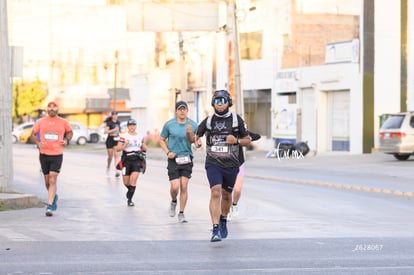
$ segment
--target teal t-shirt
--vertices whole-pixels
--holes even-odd
[[[196,122],[188,118],[185,123],[178,123],[176,118],[173,118],[165,123],[160,134],[161,137],[166,139],[168,148],[172,152],[174,152],[177,156],[186,155],[192,155],[191,143],[187,140],[186,133],[187,125],[189,120],[191,124],[193,133],[196,133],[198,126]]]

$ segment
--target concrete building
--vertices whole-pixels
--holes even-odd
[[[240,43],[242,92],[244,103],[244,116],[251,131],[262,133],[263,139],[255,143],[257,149],[270,149],[278,141],[307,141],[311,149],[318,153],[338,151],[362,154],[364,136],[367,130],[365,118],[368,112],[364,98],[363,80],[364,42],[363,15],[375,16],[375,46],[372,50],[375,61],[374,89],[371,107],[374,114],[371,147],[375,148],[380,114],[401,110],[401,34],[401,2],[413,0],[390,1],[366,0],[375,4],[375,11],[363,13],[364,0],[339,1],[329,0],[241,0],[236,3]],[[226,55],[227,42],[225,28],[195,33],[183,32],[181,42],[177,32],[161,33],[128,31],[125,1],[113,1],[112,5],[99,4],[89,5],[64,1],[60,4],[51,0],[9,0],[9,22],[12,46],[24,46],[24,78],[39,77],[49,82],[51,95],[57,96],[73,92],[70,102],[78,102],[74,98],[83,94],[101,94],[109,109],[114,96],[107,93],[115,87],[129,89],[129,98],[124,105],[142,124],[144,132],[159,129],[166,120],[174,115],[173,102],[178,98],[188,100],[190,107],[190,116],[198,121],[211,112],[210,101],[212,90],[228,88],[228,59]],[[407,109],[414,109],[413,62],[408,62],[407,89]],[[407,51],[411,52],[413,36],[410,30],[412,24],[409,19]],[[412,13],[412,5],[408,5],[408,19]],[[120,54],[115,58],[116,50]]]
[[[69,116],[74,120],[82,122],[91,127],[97,127],[102,123],[106,115],[114,108],[122,112],[129,111],[126,102],[129,97],[123,96],[123,90],[130,89],[131,75],[143,73],[154,68],[155,33],[131,33],[126,30],[126,14],[124,5],[106,5],[104,1],[66,1],[44,0],[8,0],[9,27],[10,45],[23,47],[23,73],[22,78],[26,81],[40,79],[48,84],[48,100],[60,101],[60,111],[62,115]]]
[[[401,75],[401,2],[373,1],[375,9],[363,12],[364,1],[287,1],[253,1],[255,8],[246,15],[256,17],[256,34],[260,28],[263,34],[261,57],[254,60],[242,60],[242,77],[244,92],[254,90],[272,94],[270,112],[261,115],[259,121],[270,121],[270,131],[264,130],[268,140],[283,141],[308,141],[311,150],[320,153],[339,151],[354,153],[364,153],[363,143],[368,141],[370,148],[376,148],[380,114],[400,111],[404,104],[409,109],[413,107],[412,66],[409,61],[407,84],[407,103],[400,104],[402,95],[400,91]],[[373,96],[367,98],[363,83],[364,61],[364,51],[372,53],[375,66]],[[375,45],[371,48],[364,48],[363,14],[374,17],[375,27]],[[410,31],[406,50],[410,53],[412,36]],[[248,125],[259,124],[257,120],[251,121],[246,113]],[[372,109],[373,121],[366,120]],[[317,2],[325,2],[319,7]],[[408,19],[412,12],[408,9]],[[408,30],[411,24],[409,19]],[[269,142],[264,146],[270,146]]]
[[[361,152],[361,124],[360,119],[363,115],[362,107],[362,84],[359,59],[360,45],[359,41],[360,31],[359,15],[345,14],[338,8],[334,14],[324,12],[312,13],[307,13],[297,6],[297,1],[290,1],[290,23],[283,34],[283,39],[281,68],[276,75],[272,106],[273,120],[272,134],[276,143],[306,141],[311,149],[320,153],[334,151]]]

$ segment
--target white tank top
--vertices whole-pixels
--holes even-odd
[[[127,132],[127,133],[122,134],[120,137],[120,142],[126,142],[127,139],[129,141],[128,145],[124,148],[124,151],[127,152],[140,151],[143,143],[143,136],[137,133],[134,135],[132,135]]]

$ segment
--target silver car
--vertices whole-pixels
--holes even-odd
[[[72,141],[79,145],[85,145],[90,139],[88,130],[84,124],[79,122],[70,122],[70,123],[73,133]]]
[[[22,133],[24,133],[26,129],[30,129],[33,127],[34,123],[35,122],[25,122],[27,123],[23,123],[15,127],[12,131],[12,143],[17,143],[20,141],[20,137]]]
[[[383,124],[380,130],[379,135],[379,151],[388,154],[392,154],[396,159],[401,160],[407,160],[410,156],[414,154],[414,112],[401,112],[403,113],[390,114]]]

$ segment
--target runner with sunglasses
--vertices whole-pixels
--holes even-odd
[[[213,224],[211,242],[220,241],[228,236],[227,225],[227,218],[232,202],[232,192],[239,170],[240,165],[244,162],[244,158],[242,146],[248,146],[251,141],[245,122],[238,114],[237,119],[233,119],[233,114],[228,110],[232,105],[232,99],[227,90],[219,90],[214,93],[211,104],[214,108],[214,114],[208,123],[209,117],[206,118],[199,124],[195,139],[195,143],[197,147],[201,147],[201,137],[206,135],[206,154],[205,167],[211,191],[209,207],[211,219]]]

